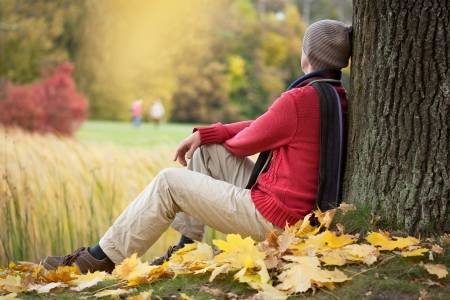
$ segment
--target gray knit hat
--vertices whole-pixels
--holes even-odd
[[[305,32],[303,42],[303,50],[310,63],[315,70],[328,69],[340,69],[347,66],[351,55],[351,44],[350,37],[351,27],[339,21],[331,20],[321,20],[310,25]]]

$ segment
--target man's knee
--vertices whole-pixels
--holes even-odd
[[[202,145],[196,149],[196,150],[193,155],[193,159],[196,159],[210,157],[214,157],[219,155],[223,155],[228,152],[225,147],[221,144],[205,144],[207,145]]]
[[[174,186],[172,185],[180,180],[176,179],[180,177],[180,172],[183,172],[184,170],[180,168],[170,167],[172,168],[166,168],[160,171],[157,176],[157,179],[164,182],[167,186]]]

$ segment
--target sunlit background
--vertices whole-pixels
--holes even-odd
[[[0,6],[0,191],[0,265],[12,260],[36,260],[48,254],[64,254],[80,246],[93,244],[126,205],[162,168],[174,165],[170,158],[177,143],[189,134],[194,124],[235,121],[254,118],[263,113],[291,81],[302,74],[300,67],[301,42],[305,28],[317,19],[330,18],[351,23],[352,8],[351,0],[193,0],[186,1],[140,0],[34,0],[1,0]],[[149,258],[162,253],[178,236],[169,230],[147,254]],[[209,230],[206,240],[213,238],[217,233]]]

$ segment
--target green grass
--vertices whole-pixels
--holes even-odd
[[[174,147],[192,132],[193,124],[179,124],[169,123],[158,126],[146,123],[137,128],[130,123],[124,122],[100,121],[86,121],[76,134],[76,138],[83,142],[109,144],[113,144],[121,146],[147,149],[162,146]]]

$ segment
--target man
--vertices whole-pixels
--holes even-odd
[[[257,240],[263,240],[268,232],[281,229],[287,224],[294,224],[315,208],[318,185],[320,146],[320,110],[318,93],[309,83],[314,80],[326,78],[339,80],[341,75],[340,69],[348,65],[351,48],[349,27],[339,21],[323,20],[313,24],[307,28],[303,42],[301,66],[306,75],[296,81],[297,86],[282,94],[265,113],[253,121],[244,121],[225,125],[220,123],[197,129],[178,146],[174,159],[188,168],[172,168],[161,171],[144,190],[123,212],[94,247],[82,248],[64,257],[51,256],[44,259],[43,264],[49,270],[61,265],[77,264],[82,272],[101,270],[109,272],[124,259],[134,253],[143,254],[171,224],[183,235],[180,243],[169,251],[158,263],[169,257],[173,251],[181,247],[184,243],[202,239],[204,223],[223,233],[238,233],[244,236],[250,236]],[[247,156],[269,150],[273,153],[261,168],[262,172],[247,185],[252,176],[254,164]],[[346,110],[345,90],[340,86],[335,86],[340,98],[342,109]]]

